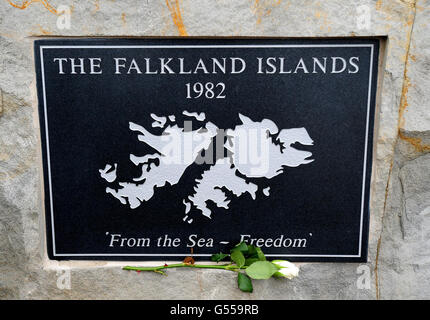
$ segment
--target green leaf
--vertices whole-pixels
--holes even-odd
[[[242,242],[238,244],[230,251],[239,250],[244,253],[248,251],[248,247],[246,243],[244,242]]]
[[[247,258],[245,261],[245,266],[249,266],[253,263],[257,261],[259,261],[259,259],[257,258]]]
[[[262,248],[256,247],[257,256],[260,261],[266,261],[266,258],[262,250],[260,249]]]
[[[259,261],[252,263],[246,270],[246,274],[253,279],[269,279],[272,275],[278,271],[278,268],[272,263],[268,261]]]
[[[255,246],[253,245],[247,245],[247,251],[246,253],[247,257],[252,258],[257,258],[257,251]]]
[[[243,254],[240,250],[236,249],[233,249],[231,253],[231,260],[236,263],[238,267],[240,267],[244,266],[245,262],[245,258]]]
[[[224,259],[230,255],[226,254],[219,252],[221,253],[215,254],[214,253],[211,257],[211,261],[218,262]]]
[[[244,292],[248,292],[252,293],[253,291],[252,281],[247,275],[242,273],[238,273],[238,286],[240,290]]]

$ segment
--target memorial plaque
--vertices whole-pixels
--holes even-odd
[[[379,43],[376,39],[313,39],[80,39],[76,40],[40,40],[35,42],[35,52],[43,160],[47,250],[50,259],[107,260],[180,260],[191,254],[198,260],[208,260],[213,253],[224,252],[240,241],[260,246],[268,257],[299,261],[367,261],[370,185]]]

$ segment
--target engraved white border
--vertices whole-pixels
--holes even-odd
[[[368,96],[366,121],[365,142],[363,168],[362,196],[361,203],[360,231],[359,236],[359,251],[357,255],[335,255],[291,254],[265,254],[269,257],[311,257],[350,258],[360,258],[362,251],[362,240],[366,178],[368,139],[370,110],[372,91],[373,65],[374,44],[321,44],[317,45],[305,44],[300,45],[51,45],[42,45],[39,47],[40,53],[40,62],[42,81],[42,88],[44,107],[45,135],[46,135],[46,150],[48,173],[49,186],[51,225],[52,242],[53,256],[61,256],[65,257],[80,256],[94,257],[101,256],[105,257],[110,256],[151,256],[155,257],[164,256],[171,256],[176,257],[189,255],[189,253],[179,254],[114,254],[110,253],[96,254],[66,254],[56,253],[55,240],[55,236],[54,217],[51,176],[50,161],[48,122],[45,81],[43,53],[43,49],[125,49],[135,49],[144,48],[148,49],[193,48],[295,48],[336,47],[371,47],[370,58]],[[211,254],[193,254],[193,256],[211,256]]]

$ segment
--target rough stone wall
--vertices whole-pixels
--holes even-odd
[[[158,0],[137,1],[125,0],[78,1],[74,0],[0,0],[0,299],[100,299],[105,298],[154,299],[353,299],[430,298],[430,70],[430,0],[338,0],[316,1],[270,0]],[[242,293],[236,288],[235,275],[217,270],[191,270],[169,271],[169,277],[122,271],[118,262],[49,262],[44,254],[44,215],[42,206],[39,133],[33,52],[33,40],[54,36],[272,36],[295,37],[386,36],[385,64],[380,71],[381,76],[375,159],[372,180],[369,256],[368,264],[302,263],[300,276],[290,281],[256,281],[253,295]],[[61,6],[67,6],[71,13],[70,28],[61,29],[64,13],[60,12]]]

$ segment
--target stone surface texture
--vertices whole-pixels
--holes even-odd
[[[0,294],[0,299],[289,299],[430,299],[430,0],[338,0],[316,1],[260,0],[163,0],[159,1],[103,0],[98,1],[42,0],[35,1],[1,0],[0,5]],[[122,271],[119,262],[53,262],[47,260],[44,247],[44,222],[39,133],[33,52],[33,40],[54,37],[136,36],[250,36],[313,37],[378,36],[385,38],[385,65],[381,65],[377,129],[372,181],[369,258],[366,264],[302,263],[300,276],[290,281],[255,281],[254,293],[248,294],[238,291],[234,273],[212,270],[187,270],[169,271],[168,278],[155,274]],[[65,6],[71,10],[70,28],[62,28],[60,11]]]

